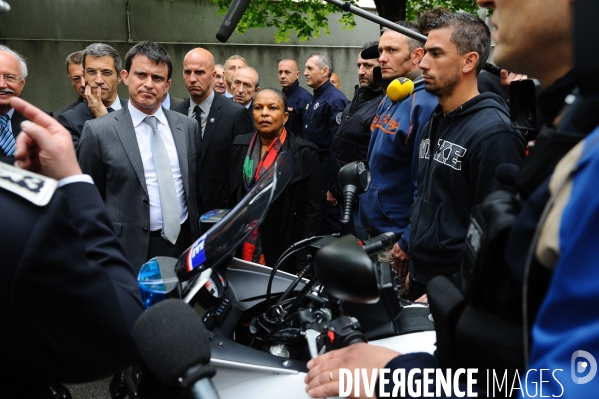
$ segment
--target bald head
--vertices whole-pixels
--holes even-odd
[[[215,68],[215,61],[213,55],[205,49],[201,48],[195,48],[188,52],[184,58],[183,67],[183,78],[187,89],[192,100],[197,104],[203,102],[212,92],[212,82],[216,73]]]
[[[280,85],[282,86],[284,90],[292,86],[298,78],[300,73],[296,61],[289,59],[285,59],[280,61],[278,67],[278,76]]]

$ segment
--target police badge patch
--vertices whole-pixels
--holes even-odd
[[[335,121],[336,119],[336,123],[340,125],[342,118],[342,112],[339,112],[336,116]]]
[[[38,206],[43,206],[47,205],[56,190],[58,183],[56,180],[5,164],[0,162],[0,187],[5,189],[18,195]]]

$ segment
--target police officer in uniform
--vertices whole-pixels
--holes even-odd
[[[329,55],[325,52],[318,52],[310,55],[305,67],[304,75],[307,81],[307,85],[314,90],[312,100],[307,104],[304,115],[304,125],[302,133],[302,138],[316,144],[319,149],[321,188],[322,217],[320,234],[331,234],[339,231],[339,206],[331,206],[326,200],[326,195],[330,178],[330,157],[329,150],[333,139],[341,122],[342,112],[349,102],[343,93],[333,86],[329,80],[333,70],[333,64]]]
[[[131,332],[136,319],[143,311],[134,273],[110,220],[100,196],[90,177],[82,174],[77,161],[69,132],[51,117],[19,98],[12,98],[9,104],[33,122],[22,122],[22,131],[16,142],[16,165],[22,169],[0,163],[0,236],[3,258],[0,274],[0,305],[4,311],[4,322],[0,334],[0,397],[34,399],[48,397],[47,385],[54,381],[74,383],[91,381],[106,377],[136,361],[136,352]],[[32,173],[24,169],[30,169],[45,175]]]
[[[338,174],[340,169],[348,163],[367,159],[371,133],[370,127],[379,105],[384,96],[383,89],[375,84],[373,71],[379,64],[378,59],[363,59],[359,53],[357,60],[359,85],[356,85],[355,92],[352,102],[344,109],[341,119],[341,123],[333,140],[330,151],[331,178],[327,193],[327,200],[332,207],[343,202],[343,189],[338,182]],[[359,202],[352,204],[352,214],[353,224],[350,222],[350,232],[362,240],[368,239],[368,231],[361,224],[359,212]],[[362,50],[379,44],[375,41],[366,43]]]
[[[312,97],[308,91],[299,85],[299,77],[300,73],[296,61],[291,59],[284,59],[279,62],[278,67],[278,76],[279,82],[287,99],[289,118],[285,125],[288,130],[297,135],[301,134],[303,130],[303,116],[307,105],[310,101]]]

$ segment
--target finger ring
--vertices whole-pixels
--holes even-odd
[[[332,381],[333,381],[333,372],[331,371],[329,371],[329,380]]]

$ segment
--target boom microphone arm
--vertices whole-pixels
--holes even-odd
[[[362,17],[370,21],[398,32],[404,35],[424,43],[427,39],[426,36],[403,27],[388,20],[368,12],[358,7],[356,7],[347,2],[343,2],[339,0],[324,0],[327,2],[339,7],[344,11],[349,12]],[[498,76],[500,75],[500,68],[490,63],[486,62],[484,68],[486,71]]]

